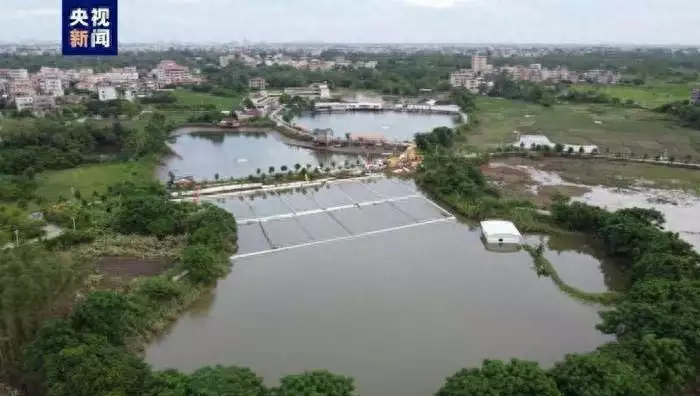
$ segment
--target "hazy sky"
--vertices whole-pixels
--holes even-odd
[[[119,41],[124,42],[148,42],[163,41],[194,42],[262,41],[275,42],[302,41],[347,42],[412,42],[501,43],[612,43],[700,45],[700,0],[119,0]],[[0,41],[39,40],[59,41],[60,37],[60,0],[0,0]]]

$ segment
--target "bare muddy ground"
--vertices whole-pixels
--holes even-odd
[[[484,173],[500,186],[506,195],[529,199],[544,208],[549,204],[555,191],[589,204],[604,207],[610,210],[633,207],[653,208],[662,212],[666,218],[666,228],[679,233],[687,241],[700,250],[700,197],[686,190],[668,188],[672,183],[676,185],[689,185],[693,177],[700,177],[700,172],[674,168],[656,169],[650,175],[650,180],[641,177],[630,182],[631,169],[624,173],[622,168],[618,169],[599,167],[591,161],[554,158],[538,161],[517,158],[491,164],[484,169]],[[665,180],[665,190],[651,180],[662,172],[669,172],[684,171],[674,175],[684,179]],[[616,169],[621,173],[617,175],[609,174]],[[645,169],[637,169],[633,172],[640,172]],[[686,171],[695,173],[685,175]],[[629,165],[637,168],[641,165]],[[613,162],[614,167],[620,165]]]
[[[147,259],[130,257],[101,257],[95,266],[96,274],[89,277],[88,284],[94,288],[101,289],[119,289],[125,286],[132,280],[138,277],[145,277],[158,275],[168,269],[172,264],[168,259],[162,258]]]
[[[557,173],[559,177],[571,183],[587,185],[602,185],[614,187],[645,187],[661,189],[680,190],[692,193],[700,193],[700,171],[696,170],[649,164],[586,159],[579,159],[564,157],[542,157],[534,160],[526,158],[512,157],[500,159],[496,162],[511,165],[521,165],[535,168],[544,171]]]
[[[517,198],[530,200],[535,203],[538,207],[545,208],[549,206],[553,197],[558,193],[570,197],[580,196],[589,191],[591,189],[583,185],[545,182],[537,179],[542,174],[534,174],[529,171],[530,167],[523,165],[513,165],[499,162],[497,163],[492,163],[487,167],[482,168],[484,174],[500,187],[503,194],[510,198]]]

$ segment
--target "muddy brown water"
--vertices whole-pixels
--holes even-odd
[[[636,207],[655,209],[663,213],[666,219],[665,228],[674,232],[678,232],[683,239],[694,246],[696,250],[700,250],[700,197],[681,191],[656,189],[640,187],[622,188],[615,188],[604,186],[588,186],[567,182],[560,177],[557,173],[544,171],[528,166],[517,165],[516,168],[526,171],[533,182],[531,187],[534,193],[541,186],[574,186],[585,187],[591,191],[572,199],[611,210]],[[498,166],[505,166],[500,164],[494,164]]]
[[[239,256],[277,248],[275,252],[233,259],[232,273],[218,283],[216,289],[146,349],[146,360],[158,369],[177,368],[186,371],[213,364],[249,366],[273,385],[283,375],[322,368],[354,377],[359,393],[366,396],[423,396],[433,394],[447,377],[461,368],[479,364],[483,358],[524,358],[550,365],[568,353],[591,350],[610,339],[595,330],[598,308],[575,300],[562,293],[548,278],[538,278],[527,252],[501,253],[486,251],[480,240],[478,230],[456,220],[445,220],[445,214],[423,196],[239,226]],[[244,219],[352,205],[357,202],[407,197],[418,193],[410,181],[384,180],[374,183],[346,182],[322,188],[252,199],[233,196],[211,200]],[[602,291],[614,287],[614,274],[607,274],[609,268],[574,241],[550,241],[547,255],[568,282],[587,291]],[[414,224],[440,220],[423,226]]]

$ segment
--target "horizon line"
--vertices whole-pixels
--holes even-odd
[[[520,42],[408,42],[380,42],[322,41],[242,41],[238,40],[224,41],[198,41],[194,42],[182,41],[162,41],[120,41],[118,45],[145,45],[160,44],[183,45],[241,45],[245,46],[268,45],[331,45],[394,46],[516,46],[565,46],[588,47],[614,47],[625,46],[648,47],[683,47],[700,48],[700,43],[650,43],[614,42]],[[54,45],[60,45],[61,41],[49,40],[34,40],[8,41],[0,40],[0,45],[35,45],[39,44]]]

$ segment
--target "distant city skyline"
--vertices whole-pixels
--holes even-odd
[[[700,45],[700,1],[692,0],[263,0],[119,0],[120,43],[178,42],[183,43],[267,42],[272,43],[299,42],[317,43],[456,44],[526,44],[593,45]],[[60,0],[4,0],[0,17],[0,36],[4,42],[39,41],[58,41],[60,37]]]

